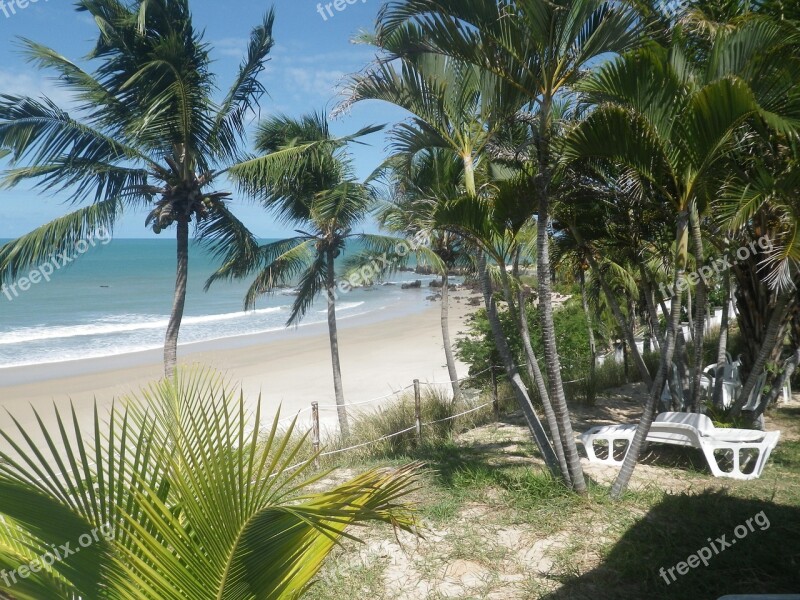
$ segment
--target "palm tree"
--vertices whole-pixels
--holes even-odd
[[[723,177],[716,169],[736,139],[734,134],[749,119],[761,119],[769,125],[786,129],[791,125],[780,116],[786,106],[771,86],[755,86],[757,69],[777,68],[783,42],[779,29],[759,21],[751,21],[730,32],[726,31],[714,39],[709,61],[702,69],[690,62],[677,39],[668,49],[653,46],[625,55],[588,78],[581,87],[598,105],[597,109],[570,134],[564,153],[570,159],[590,157],[619,164],[656,188],[659,197],[671,203],[676,213],[676,237],[673,282],[674,290],[683,282],[689,258],[689,223],[692,210],[700,211]],[[612,488],[612,495],[618,497],[627,486],[653,418],[658,398],[672,362],[681,317],[681,296],[676,293],[672,298],[668,328],[659,369],[650,392],[650,397],[619,475]]]
[[[291,441],[295,424],[282,434],[278,429],[278,417],[265,424],[261,419],[259,400],[252,415],[246,411],[244,398],[213,372],[177,370],[175,376],[153,385],[139,395],[115,404],[106,422],[95,409],[93,428],[82,428],[73,413],[56,413],[58,431],[48,430],[41,419],[39,431],[8,428],[0,434],[13,451],[0,452],[0,566],[4,577],[0,581],[0,596],[22,600],[49,598],[103,598],[167,600],[221,598],[291,599],[303,593],[339,539],[353,537],[345,529],[363,522],[382,521],[409,531],[414,519],[401,499],[413,487],[414,467],[370,471],[328,491],[311,491],[318,476],[308,477],[314,460],[300,458],[306,440]],[[46,441],[39,446],[32,437]]]
[[[258,244],[228,207],[229,193],[213,187],[228,165],[235,163],[245,131],[245,121],[266,90],[258,80],[273,43],[274,12],[270,11],[252,32],[247,53],[227,94],[217,103],[208,45],[194,27],[187,0],[140,0],[128,5],[111,0],[78,0],[78,10],[88,12],[98,27],[98,39],[88,58],[98,66],[91,74],[50,48],[25,39],[22,43],[28,61],[53,73],[78,103],[75,117],[50,100],[3,94],[0,98],[0,148],[9,150],[15,166],[5,176],[7,186],[32,180],[40,191],[67,194],[68,201],[80,207],[0,248],[0,277],[11,279],[55,254],[72,252],[76,243],[102,228],[110,232],[126,208],[152,207],[146,222],[158,234],[174,225],[177,242],[176,286],[164,346],[164,366],[168,377],[176,365],[178,336],[185,305],[189,257],[190,223],[197,223],[199,239],[210,244],[223,256],[230,252],[253,256]]]
[[[764,368],[771,363],[779,370],[786,370],[780,364],[786,336],[800,305],[797,289],[800,282],[800,248],[798,228],[800,182],[797,176],[800,154],[793,143],[787,143],[787,136],[775,135],[756,146],[757,152],[750,151],[747,156],[734,155],[742,171],[724,190],[716,207],[721,221],[735,246],[758,248],[747,260],[737,262],[732,271],[736,279],[736,298],[739,327],[745,338],[747,369],[745,382],[730,412],[737,416],[747,402]],[[778,394],[782,386],[776,391],[777,377],[773,390],[767,397]],[[765,237],[769,239],[769,249],[762,246]]]
[[[435,149],[454,154],[463,165],[462,185],[466,195],[451,200],[463,200],[455,210],[441,210],[443,202],[432,203],[432,207],[437,213],[435,220],[441,229],[454,229],[460,235],[470,228],[468,237],[479,249],[479,253],[488,253],[496,262],[499,255],[493,248],[491,240],[496,234],[505,237],[488,223],[470,222],[471,217],[488,218],[480,194],[477,175],[488,146],[504,124],[502,118],[510,107],[516,108],[523,102],[512,86],[475,65],[443,55],[427,53],[405,57],[398,65],[389,60],[380,60],[363,72],[353,76],[348,104],[369,99],[383,100],[404,108],[413,115],[410,123],[403,123],[394,129],[393,139],[395,152],[412,158],[420,152]],[[529,395],[509,351],[505,353],[498,348],[504,360],[513,389],[527,419],[532,435],[551,469],[556,473],[557,467],[553,450],[535,412]],[[490,290],[485,296],[489,320],[496,317],[493,297]],[[558,422],[552,421],[551,430],[557,453],[561,453]],[[512,297],[507,272],[501,268],[506,298]],[[383,49],[388,49],[382,36],[365,38]],[[547,412],[550,406],[546,393],[541,398]],[[492,329],[498,335],[503,332],[498,321]],[[481,280],[489,283],[488,274],[478,273]],[[498,346],[508,345],[506,339],[496,339]],[[565,470],[564,481],[572,481],[569,472]],[[479,259],[477,264],[488,266],[488,261]]]
[[[433,216],[437,202],[457,196],[461,193],[459,188],[463,179],[463,162],[453,155],[441,150],[432,149],[421,152],[415,156],[397,155],[386,162],[391,168],[391,181],[392,199],[377,211],[380,225],[394,233],[400,233],[410,237],[423,233],[432,241],[430,247],[421,248],[415,254],[418,264],[429,264],[436,267],[441,277],[441,327],[445,356],[453,393],[454,402],[461,399],[461,391],[451,341],[449,322],[449,272],[457,267],[472,268],[465,240],[449,231],[436,229]],[[366,254],[351,265],[356,268],[372,257]],[[391,269],[396,269],[406,261],[393,261],[387,266]],[[429,255],[432,251],[437,261]]]
[[[598,0],[557,0],[549,2],[529,2],[486,0],[406,0],[389,3],[380,16],[376,39],[380,45],[394,55],[405,57],[427,52],[450,56],[476,66],[484,73],[491,73],[521,99],[516,109],[534,107],[537,121],[535,143],[536,155],[535,166],[530,175],[539,224],[537,246],[538,293],[541,306],[541,321],[550,394],[566,448],[571,477],[575,490],[584,494],[586,488],[566,403],[556,342],[551,297],[551,273],[548,232],[550,221],[551,185],[555,170],[553,112],[559,97],[584,76],[587,69],[604,55],[625,51],[639,42],[638,16],[623,4]]]
[[[231,174],[243,190],[256,197],[284,223],[298,228],[297,236],[260,246],[253,257],[243,253],[222,265],[206,284],[207,289],[216,280],[228,278],[242,279],[256,274],[244,300],[246,310],[253,309],[258,298],[279,288],[297,284],[299,290],[286,325],[296,324],[302,319],[322,292],[326,298],[334,387],[341,433],[346,438],[349,432],[341,374],[336,315],[336,299],[339,294],[335,266],[349,239],[372,248],[394,247],[395,239],[352,232],[367,217],[376,201],[371,184],[357,181],[344,149],[349,142],[380,129],[375,127],[366,128],[349,137],[337,138],[332,136],[326,114],[313,114],[297,119],[282,116],[271,118],[259,125],[256,137],[258,151],[264,153],[264,160],[253,169],[247,164],[230,169]],[[293,155],[291,151],[299,147],[306,148],[301,155]],[[291,167],[282,158],[287,155],[294,156]]]

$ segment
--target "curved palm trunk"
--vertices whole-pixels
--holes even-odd
[[[631,322],[625,319],[618,301],[601,271],[597,262],[591,252],[587,250],[586,255],[591,267],[596,275],[600,283],[609,305],[616,320],[622,331],[635,363],[643,382],[647,385],[648,388],[652,386],[652,378],[640,353],[636,342],[632,324],[633,320],[631,314]],[[583,243],[582,238],[576,228],[572,227],[571,229],[578,243]],[[627,359],[625,363],[627,370]]]
[[[650,391],[650,395],[642,416],[619,473],[611,489],[611,496],[616,499],[620,498],[628,486],[634,471],[651,425],[664,383],[672,364],[677,336],[677,332],[681,325],[680,321],[681,311],[681,294],[676,294],[672,296],[669,324],[661,358],[661,362]],[[675,271],[673,282],[673,289],[678,289],[677,285],[685,273],[686,264],[688,253],[688,214],[682,211],[677,218]]]
[[[770,405],[777,400],[787,382],[791,379],[800,363],[800,347],[794,351],[794,353],[784,362],[781,374],[774,383],[772,388],[768,394],[765,394],[755,411],[755,418],[759,419]]]
[[[723,305],[718,347],[712,402],[714,406],[721,407],[723,403],[722,398],[722,394],[724,379],[724,371],[727,359],[727,346],[729,331],[729,325],[731,297],[731,275],[729,269],[725,269],[723,275],[723,284],[725,300]]]
[[[539,363],[532,346],[524,299],[522,289],[519,293],[519,318],[522,340],[526,355],[526,363],[529,377],[536,386],[540,397],[556,455],[561,471],[566,483],[571,486],[571,482],[569,470],[566,460],[565,451],[556,416],[549,398],[543,375],[540,368]]]
[[[773,310],[761,348],[751,369],[750,373],[737,398],[731,410],[732,417],[740,415],[750,396],[761,374],[770,358],[774,354],[776,346],[782,339],[784,332],[789,311],[790,298],[787,293],[779,297]]]
[[[327,263],[326,286],[328,325],[329,332],[334,388],[341,435],[346,440],[350,434],[346,408],[344,399],[338,343],[338,336],[336,319],[335,296],[335,258],[332,251],[327,251]]]
[[[640,264],[640,269],[642,276],[642,284],[648,311],[649,324],[652,334],[656,341],[659,347],[663,344],[664,339],[660,327],[655,297],[654,287],[652,284],[644,267]],[[665,312],[665,318],[667,316]]]
[[[594,381],[596,366],[597,351],[596,346],[596,341],[593,328],[593,320],[590,312],[586,287],[585,273],[582,267],[579,270],[579,279],[582,304],[583,309],[587,323],[587,328],[590,346],[591,357],[590,366],[590,378],[592,382]]]
[[[707,290],[705,282],[701,277],[697,284],[694,327],[694,361],[690,403],[689,404],[690,412],[697,412],[701,391],[700,380],[704,363],[704,358],[703,354],[706,318]],[[701,228],[699,215],[695,203],[690,213],[690,221],[695,261],[698,271],[703,260],[704,252]]]
[[[550,390],[550,396],[561,433],[573,489],[580,494],[585,494],[587,489],[574,435],[562,380],[560,359],[558,354],[553,315],[549,245],[547,230],[549,222],[549,202],[548,181],[544,173],[537,183],[539,202],[537,233],[537,271],[542,333],[545,351],[545,360]],[[542,166],[547,170],[547,163],[545,159]]]
[[[513,390],[524,415],[535,442],[540,451],[549,470],[556,477],[559,473],[559,468],[556,456],[539,419],[534,410],[533,405],[525,385],[520,376],[498,315],[495,301],[492,292],[492,287],[486,264],[485,256],[481,253],[479,261],[480,279],[488,318],[493,337]]]
[[[461,393],[454,356],[451,344],[451,340],[449,326],[449,278],[446,272],[442,276],[442,295],[441,318],[441,325],[444,348],[449,376],[453,392],[453,402],[459,401],[461,397]]]
[[[173,303],[164,343],[164,365],[166,377],[171,378],[174,374],[177,362],[177,347],[180,328],[184,311],[188,278],[189,246],[189,220],[182,218],[177,221],[177,259],[176,282]]]

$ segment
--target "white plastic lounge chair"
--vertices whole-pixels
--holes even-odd
[[[745,480],[759,478],[772,451],[779,440],[780,432],[764,432],[753,430],[716,428],[708,417],[700,414],[667,412],[659,415],[652,424],[646,440],[650,442],[693,447],[702,451],[714,476]],[[636,425],[597,426],[582,434],[580,439],[585,448],[590,462],[597,462],[613,465],[621,465],[636,431]],[[731,471],[722,471],[717,455],[722,454],[719,458],[729,458],[732,462]],[[598,458],[596,450],[597,443],[604,447],[605,458]]]
[[[728,361],[725,365],[723,371],[722,404],[724,408],[730,407],[733,403],[741,386],[740,372],[741,360],[731,361],[730,354],[727,354]],[[715,383],[716,364],[710,364],[704,370],[705,375],[710,381],[710,387],[712,391]]]

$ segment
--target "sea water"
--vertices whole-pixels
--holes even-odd
[[[115,239],[106,245],[98,244],[65,268],[56,271],[49,282],[44,280],[17,294],[0,294],[0,368],[110,356],[162,347],[173,298],[176,270],[175,239]],[[180,344],[213,340],[249,334],[282,331],[285,327],[297,292],[290,287],[261,298],[255,310],[244,312],[242,303],[250,281],[215,283],[208,293],[203,290],[206,280],[218,265],[203,247],[193,243],[190,249],[189,276],[186,304],[179,340]],[[383,310],[390,316],[393,309],[401,307],[407,312],[411,304],[421,309],[427,304],[428,286],[434,277],[402,272],[393,275],[382,285],[352,290],[337,299],[337,318],[343,320]],[[322,295],[302,320],[303,325],[327,321],[326,300]],[[418,279],[423,281],[422,290],[401,290],[401,283]]]

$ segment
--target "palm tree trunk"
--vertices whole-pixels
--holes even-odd
[[[649,322],[651,332],[660,348],[664,340],[661,331],[655,299],[655,291],[653,286],[644,267],[640,265],[642,277],[642,284],[648,311]],[[665,318],[668,316],[665,314]]]
[[[652,378],[641,355],[636,344],[635,336],[633,330],[633,315],[631,315],[631,322],[625,319],[618,301],[606,280],[591,252],[587,249],[586,255],[591,267],[600,283],[610,307],[624,336],[642,380],[648,388],[652,385]],[[572,232],[579,244],[583,244],[583,240],[577,228],[571,227]],[[627,371],[627,359],[624,364]]]
[[[547,229],[549,224],[549,196],[547,176],[543,175],[538,181],[539,206],[537,232],[537,270],[541,325],[545,354],[545,360],[550,388],[550,396],[561,433],[573,488],[579,494],[587,493],[585,480],[570,419],[570,415],[566,400],[561,372],[561,366],[557,346],[553,315],[549,242]],[[543,166],[547,171],[546,160]]]
[[[786,319],[788,315],[790,299],[789,294],[781,294],[772,313],[762,345],[748,377],[744,385],[739,392],[738,396],[731,410],[731,415],[735,417],[741,414],[743,408],[747,403],[761,373],[764,369],[768,361],[775,351],[777,345],[785,332]]]
[[[539,419],[535,412],[534,408],[526,387],[520,376],[500,321],[492,291],[492,285],[487,269],[485,256],[481,252],[479,260],[479,274],[489,323],[497,349],[505,368],[513,390],[524,415],[535,442],[540,451],[549,470],[556,477],[559,473],[559,468],[556,456]],[[569,476],[569,472],[564,475]]]
[[[678,330],[681,326],[681,294],[676,294],[672,296],[669,324],[663,348],[660,365],[650,390],[650,395],[642,416],[619,473],[611,489],[611,497],[618,500],[627,488],[636,466],[654,417],[656,409],[664,383],[672,364]],[[676,256],[673,289],[677,289],[677,285],[685,273],[688,250],[688,216],[687,212],[680,212],[677,219],[676,236]]]
[[[571,487],[571,481],[561,434],[538,361],[532,346],[523,290],[519,285],[517,297],[518,306],[515,305],[511,283],[505,263],[500,260],[499,264],[504,296],[509,307],[509,311],[512,317],[520,326],[520,331],[526,358],[526,366],[530,380],[537,388],[553,443],[553,445],[564,480]],[[514,261],[512,266],[514,279],[519,282],[519,264],[520,252],[518,248],[514,255]]]
[[[697,412],[701,390],[700,381],[704,364],[704,340],[706,320],[707,289],[704,279],[700,278],[697,284],[693,343],[694,347],[694,361],[690,403],[689,404],[690,412]],[[704,252],[699,213],[694,201],[690,213],[690,222],[695,259],[695,263],[698,273],[704,257]]]
[[[181,217],[177,222],[177,259],[176,282],[173,303],[164,343],[164,362],[165,374],[167,378],[173,377],[177,362],[177,348],[179,333],[184,311],[186,296],[188,276],[189,248],[189,219]]]
[[[595,376],[597,352],[596,343],[593,326],[593,321],[589,307],[587,292],[586,287],[585,273],[581,265],[579,268],[579,275],[580,289],[583,309],[587,323],[587,328],[591,354],[590,367],[590,378],[593,383]]]
[[[694,322],[693,315],[693,304],[691,286],[687,284],[687,317],[690,324]],[[692,330],[690,328],[690,335],[692,334]]]
[[[762,416],[765,411],[771,404],[777,400],[788,380],[790,380],[800,363],[800,348],[794,350],[794,353],[784,362],[781,374],[774,383],[772,388],[768,394],[765,394],[755,411],[755,415],[756,419]]]
[[[327,264],[326,285],[328,323],[335,397],[341,435],[345,440],[349,438],[350,432],[344,398],[338,343],[338,337],[335,302],[335,257],[333,251],[327,250]]]
[[[550,400],[542,373],[532,345],[523,292],[520,288],[518,295],[519,312],[518,313],[522,340],[526,355],[526,363],[530,379],[537,387],[552,440],[558,463],[567,485],[571,486],[570,474],[566,459],[562,436],[559,430],[558,422]]]
[[[449,278],[447,272],[442,274],[441,325],[444,348],[449,376],[453,392],[453,402],[459,401],[461,397],[461,393],[455,361],[451,343],[449,324]]]
[[[727,345],[729,333],[729,325],[731,297],[731,274],[729,269],[725,269],[723,275],[723,287],[725,300],[723,304],[718,345],[718,353],[717,357],[712,402],[714,406],[721,407],[723,403],[722,398],[722,394],[724,379],[724,371],[727,359]]]

